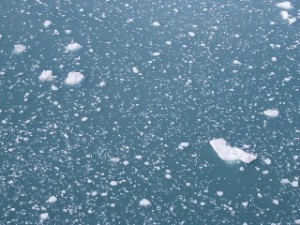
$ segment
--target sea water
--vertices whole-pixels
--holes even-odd
[[[299,155],[300,120],[299,115],[300,65],[300,5],[298,0],[287,2],[260,0],[221,1],[213,0],[160,1],[154,0],[74,0],[70,1],[30,0],[0,0],[0,224],[131,224],[300,224]],[[252,162],[222,160],[211,145],[213,140],[222,140],[221,151],[228,149],[236,156],[236,149],[251,155]]]

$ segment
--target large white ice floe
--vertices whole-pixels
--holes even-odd
[[[51,70],[43,70],[39,77],[39,80],[42,81],[51,81],[55,79],[56,77],[57,76],[53,76],[53,71]]]
[[[76,85],[82,82],[84,78],[84,75],[82,73],[78,72],[69,72],[67,78],[65,80],[65,84],[70,85]]]
[[[210,143],[212,147],[221,159],[225,161],[242,161],[246,163],[249,163],[257,158],[257,156],[253,154],[248,153],[241,149],[236,147],[231,147],[224,139],[220,138],[221,139],[214,139],[210,141]]]
[[[82,48],[82,47],[79,43],[76,42],[74,43],[69,44],[66,46],[66,50],[69,52],[73,52],[78,50]]]

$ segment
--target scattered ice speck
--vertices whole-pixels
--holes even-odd
[[[244,171],[245,170],[244,167],[240,167],[239,169],[240,171]]]
[[[170,41],[166,41],[167,46],[168,45],[171,45],[173,43]]]
[[[287,10],[291,10],[293,7],[291,3],[292,2],[286,1],[278,3],[275,5],[279,8],[286,9]]]
[[[53,23],[49,20],[45,20],[43,24],[45,28],[47,28]]]
[[[129,162],[130,161],[127,160],[123,161],[123,165],[127,166],[128,164],[129,166]]]
[[[274,118],[278,116],[279,114],[279,110],[277,109],[268,109],[263,112],[265,116],[272,118]]]
[[[161,24],[157,21],[156,21],[152,23],[152,26],[155,27],[159,27],[160,25]]]
[[[273,204],[278,205],[279,205],[279,200],[275,199],[273,199],[272,202]]]
[[[76,85],[82,82],[84,78],[84,75],[79,72],[69,72],[67,78],[65,80],[65,84],[70,85]]]
[[[73,32],[70,30],[65,30],[66,35],[67,34],[71,34]]]
[[[241,65],[241,62],[237,60],[233,60],[233,64],[237,65]]]
[[[86,121],[88,120],[88,117],[82,117],[81,121],[85,122]]]
[[[106,82],[105,81],[101,81],[99,85],[101,87],[102,87],[106,86]]]
[[[26,51],[27,49],[27,47],[26,46],[21,44],[16,44],[18,45],[14,45],[14,49],[13,53],[16,54],[20,54]]]
[[[292,187],[298,187],[299,185],[298,181],[295,181],[291,182]]]
[[[151,56],[157,57],[161,55],[161,53],[159,52],[154,52],[150,54],[153,55]]]
[[[272,163],[271,159],[267,158],[263,160],[265,164],[270,165]]]
[[[73,52],[78,50],[82,48],[82,47],[79,43],[75,42],[75,43],[68,44],[66,48],[67,51],[69,52]]]
[[[269,171],[267,170],[265,170],[261,173],[264,175],[270,174],[269,173]]]
[[[147,199],[142,199],[139,203],[140,206],[145,207],[152,205],[151,204],[151,202]]]
[[[116,181],[111,181],[110,184],[112,186],[117,186],[118,184],[118,182]]]
[[[188,32],[189,36],[191,37],[195,37],[195,33],[193,32]]]
[[[247,202],[242,202],[242,204],[245,208],[246,207],[248,206],[248,202],[246,201]]]
[[[139,72],[139,69],[136,67],[132,67],[132,72],[136,74],[140,73]]]
[[[58,90],[58,87],[54,85],[51,85],[51,90],[56,91]]]
[[[224,193],[221,191],[217,191],[217,195],[221,197],[221,195],[222,197]]]
[[[171,179],[172,177],[172,175],[171,174],[167,174],[164,176],[168,179]]]
[[[221,139],[214,139],[210,141],[210,143],[212,147],[216,152],[221,159],[227,161],[242,161],[246,163],[249,163],[257,158],[257,156],[253,154],[248,153],[239,148],[235,147],[232,147],[229,145],[227,143],[224,139],[220,138]]]
[[[53,204],[57,201],[57,197],[53,196],[49,197],[49,199],[47,201],[48,203]]]
[[[136,155],[135,157],[136,159],[141,160],[142,158],[142,156],[140,155]]]
[[[47,213],[43,213],[41,214],[40,215],[40,220],[43,221],[49,219],[49,214]]]
[[[188,147],[189,146],[189,142],[181,142],[178,147],[178,149],[182,150]]]
[[[109,194],[105,193],[102,193],[100,195],[103,197],[105,197]]]
[[[43,70],[39,77],[39,80],[44,82],[45,81],[53,81],[56,77],[57,76],[53,76],[53,71],[51,70]]]
[[[114,157],[110,158],[110,161],[114,163],[118,163],[120,160],[120,158],[118,157]]]

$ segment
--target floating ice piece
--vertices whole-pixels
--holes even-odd
[[[57,201],[57,198],[54,196],[53,196],[49,197],[49,199],[47,201],[48,203],[53,204]]]
[[[191,37],[195,37],[195,33],[193,32],[188,32],[189,36]]]
[[[112,186],[117,186],[118,184],[118,182],[116,181],[111,181],[110,184]]]
[[[285,20],[290,24],[292,24],[296,22],[296,18],[289,15],[290,14],[286,11],[281,11],[281,16],[283,20]]]
[[[75,43],[68,44],[66,48],[67,51],[69,52],[73,52],[78,50],[82,48],[82,47],[79,43],[75,42]]]
[[[152,23],[152,26],[155,27],[159,27],[160,25],[161,24],[157,21],[156,21]]]
[[[210,143],[212,147],[216,152],[221,159],[227,161],[242,161],[246,163],[249,163],[257,158],[257,156],[246,152],[236,147],[232,147],[229,145],[227,143],[224,139],[220,138],[221,139],[214,139],[210,141]]]
[[[39,80],[44,82],[45,81],[51,81],[55,79],[56,77],[57,76],[53,76],[53,71],[51,70],[42,70],[44,71],[40,74],[39,79]]]
[[[224,193],[221,191],[217,191],[217,195],[221,197],[221,195],[222,197]]]
[[[26,46],[21,44],[16,44],[18,45],[14,45],[14,49],[13,53],[16,54],[20,54],[26,51],[27,49],[27,47]]]
[[[45,20],[43,24],[45,28],[47,28],[53,23],[49,20]]]
[[[132,67],[132,72],[136,74],[139,73],[139,69],[136,67]]]
[[[159,52],[154,52],[150,54],[155,57],[162,55],[161,54],[160,52]]]
[[[278,3],[275,5],[279,8],[286,9],[287,10],[291,10],[293,7],[291,3],[292,2],[286,1]]]
[[[84,78],[84,75],[79,72],[70,72],[69,71],[68,76],[65,80],[65,84],[70,85],[76,85],[82,82]]]
[[[140,206],[145,207],[152,205],[151,204],[151,202],[147,199],[142,199],[139,203]]]
[[[237,65],[241,65],[241,62],[237,60],[233,60],[233,64]]]
[[[49,219],[49,214],[47,213],[43,213],[41,214],[40,215],[40,220],[43,221]]]
[[[296,219],[295,222],[295,224],[300,224],[300,219]]]
[[[279,114],[279,110],[277,109],[268,109],[263,112],[265,116],[272,118],[274,118],[278,116]]]
[[[188,147],[189,146],[189,142],[181,142],[178,147],[178,149],[182,150]]]

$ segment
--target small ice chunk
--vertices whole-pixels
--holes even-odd
[[[152,26],[155,27],[159,27],[160,25],[161,24],[157,21],[156,21],[152,23]]]
[[[273,204],[278,205],[279,205],[279,201],[277,199],[273,199],[272,202]]]
[[[84,122],[88,120],[88,117],[82,117],[81,121]]]
[[[57,76],[53,76],[53,71],[51,70],[43,70],[39,77],[39,80],[44,82],[45,81],[51,81],[55,79],[56,77]]]
[[[296,220],[295,221],[296,224],[300,224],[300,219],[298,219]]]
[[[276,57],[272,57],[271,60],[272,62],[276,62],[277,60],[277,58]]]
[[[49,214],[47,213],[43,213],[41,214],[40,215],[40,220],[43,221],[49,219]]]
[[[288,12],[286,11],[281,11],[281,16],[283,20],[285,20],[290,24],[291,24],[295,23],[297,19],[294,17],[290,16]]]
[[[166,179],[171,179],[172,177],[172,175],[171,174],[167,174],[165,175]]]
[[[58,87],[54,85],[52,85],[51,88],[51,90],[56,91],[58,90]]]
[[[83,78],[84,80],[84,75],[79,72],[69,72],[67,78],[65,80],[65,84],[70,85],[76,85],[82,82]]]
[[[224,193],[221,191],[217,191],[217,195],[221,197],[221,195],[222,197]]]
[[[166,41],[167,46],[168,45],[171,45],[173,43],[170,41]]]
[[[47,28],[53,23],[49,20],[45,20],[43,24],[45,28]]]
[[[151,56],[157,57],[161,55],[161,53],[159,52],[154,52],[150,54],[153,55]]]
[[[53,204],[57,201],[57,197],[53,196],[49,197],[49,199],[47,201],[48,203]]]
[[[75,43],[68,44],[66,48],[67,51],[69,52],[73,52],[78,50],[82,48],[82,47],[79,43],[75,42]]]
[[[118,184],[118,182],[116,181],[111,181],[110,184],[112,186],[117,186]]]
[[[239,148],[235,147],[232,147],[229,145],[227,143],[224,139],[220,138],[221,139],[214,139],[210,141],[210,143],[212,147],[216,152],[221,159],[227,161],[238,161],[238,160],[242,161],[246,163],[249,163],[257,158],[257,156],[253,154],[248,153]]]
[[[151,204],[151,202],[147,199],[143,198],[145,199],[142,199],[139,203],[140,206],[145,207],[152,205]]]
[[[139,69],[136,67],[132,67],[132,72],[136,74],[140,73],[139,72]]]
[[[289,180],[285,178],[286,179],[283,179],[279,182],[282,184],[289,184],[291,182]]]
[[[114,157],[110,158],[110,161],[114,163],[118,163],[120,160],[120,158],[118,157]]]
[[[286,1],[278,3],[275,5],[279,8],[285,9],[288,10],[292,9],[293,7],[291,3],[292,2]]]
[[[270,165],[272,163],[271,159],[267,158],[263,160],[265,164]]]
[[[101,81],[99,85],[101,87],[102,87],[106,86],[106,82],[105,81]]]
[[[18,45],[14,45],[14,49],[13,53],[16,54],[20,54],[26,51],[27,49],[27,47],[26,46],[21,44],[16,44]]]
[[[233,64],[237,65],[241,65],[241,62],[237,60],[233,60]]]
[[[195,37],[195,33],[193,32],[188,32],[189,36],[191,37]]]
[[[279,114],[279,110],[277,109],[268,109],[263,112],[265,116],[272,118],[274,118],[278,116]]]
[[[178,149],[182,150],[188,147],[189,146],[189,142],[181,142],[178,147]]]
[[[292,187],[298,187],[299,185],[298,181],[295,181],[291,182]]]

